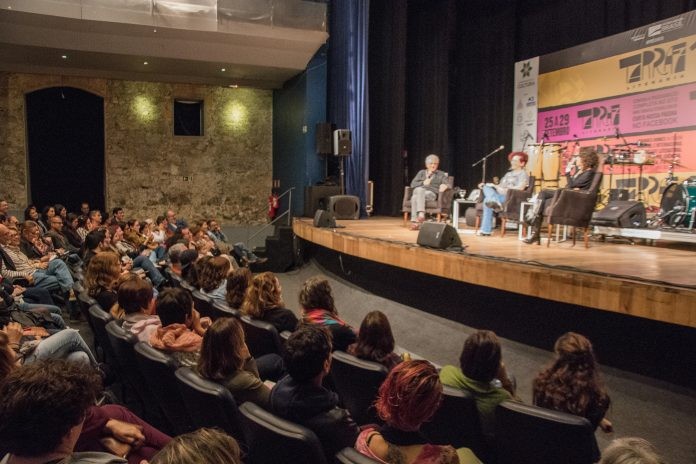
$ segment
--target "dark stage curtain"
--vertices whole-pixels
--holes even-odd
[[[383,0],[371,3],[369,64],[370,98],[370,178],[375,181],[375,213],[382,215],[396,215],[400,210],[404,186],[423,164],[425,156],[432,152],[441,156],[441,168],[455,177],[455,184],[467,189],[475,188],[481,178],[481,167],[471,168],[475,161],[502,144],[507,149],[490,158],[487,167],[488,177],[503,175],[508,166],[507,158],[512,130],[513,68],[514,62],[588,42],[691,10],[696,8],[696,0],[469,0]],[[405,164],[402,158],[404,151],[409,155]],[[406,164],[408,176],[403,173]]]
[[[336,124],[336,128],[346,128],[352,130],[352,154],[345,159],[345,171],[346,193],[360,197],[362,211],[364,214],[370,153],[369,146],[368,78],[368,50],[369,0],[334,0],[330,10],[331,25],[331,33],[329,57],[330,70],[329,75],[328,107],[329,120]]]

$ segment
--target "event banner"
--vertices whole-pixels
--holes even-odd
[[[527,143],[534,140],[537,129],[537,119],[538,111],[537,107],[538,89],[537,85],[539,68],[539,61],[537,57],[523,62],[518,62],[515,67],[515,101],[512,150],[519,151]]]
[[[518,75],[528,62],[538,65],[536,130],[534,144],[526,144],[525,149],[532,159],[561,172],[568,161],[583,147],[591,147],[605,160],[603,192],[608,196],[610,188],[628,190],[630,198],[643,200],[655,210],[659,206],[662,192],[670,182],[682,182],[696,174],[696,10],[636,29],[551,54],[517,63],[515,68]],[[557,174],[544,171],[542,176],[545,181]],[[513,142],[520,142],[520,133],[513,133]],[[519,105],[517,82],[515,105]],[[519,116],[515,110],[515,128]],[[553,163],[549,163],[549,157],[556,157]]]

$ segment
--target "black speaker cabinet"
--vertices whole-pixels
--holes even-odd
[[[317,123],[316,126],[315,139],[316,153],[323,155],[329,155],[333,153],[333,144],[332,140],[333,128],[333,124],[329,123]]]
[[[340,194],[340,186],[325,186],[311,186],[305,187],[304,208],[304,217],[313,217],[317,209],[328,209],[328,198],[334,195]]]
[[[337,156],[349,156],[352,152],[352,138],[351,131],[347,129],[338,129],[333,131],[333,154]]]
[[[360,215],[360,200],[357,196],[343,195],[334,195],[329,198],[328,207],[328,211],[337,219],[359,219]]]
[[[440,223],[426,222],[421,224],[421,226],[417,240],[417,244],[423,246],[440,249],[445,249],[451,247],[460,247],[462,243],[456,230],[451,226],[445,223]]]
[[[314,227],[324,228],[328,228],[335,227],[335,220],[332,216],[330,212],[326,211],[327,210],[318,209],[315,214],[313,223]]]
[[[611,201],[607,206],[593,215],[592,225],[611,227],[628,228],[641,228],[646,226],[646,213],[644,205],[640,202],[636,201]]]

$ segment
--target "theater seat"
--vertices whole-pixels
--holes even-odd
[[[430,421],[424,424],[421,429],[422,433],[434,444],[445,445],[451,445],[456,448],[465,447],[469,448],[481,459],[488,454],[482,431],[475,399],[469,391],[455,388],[448,386],[443,386],[443,400],[438,410]]]
[[[286,464],[327,464],[321,444],[314,432],[307,428],[281,418],[250,402],[244,402],[239,409],[243,417],[244,431],[249,452],[247,461],[253,464],[275,464],[279,462]]]
[[[201,317],[210,317],[213,321],[215,318],[213,315],[213,300],[208,296],[197,290],[192,291],[192,296],[194,304],[195,309],[199,312]]]
[[[118,370],[118,366],[114,358],[114,354],[107,336],[106,330],[106,326],[113,318],[110,314],[102,310],[98,303],[88,308],[89,323],[93,330],[96,352],[97,356],[110,365]]]
[[[155,398],[169,424],[169,428],[174,430],[176,434],[186,433],[194,429],[191,418],[184,406],[184,399],[177,388],[175,372],[177,365],[173,358],[167,354],[158,350],[143,342],[138,342],[135,346],[136,360],[139,369],[151,393]]]
[[[186,399],[184,405],[196,428],[205,427],[217,427],[243,442],[244,438],[240,415],[238,411],[237,404],[230,391],[222,385],[203,378],[198,373],[187,367],[180,367],[175,373],[178,387],[182,397]]]
[[[274,353],[282,356],[283,350],[283,343],[275,327],[270,323],[252,318],[245,315],[240,318],[245,333],[246,343],[251,354],[256,358],[265,354]]]
[[[213,310],[215,318],[226,317],[235,317],[240,318],[241,316],[239,310],[230,307],[226,302],[220,301],[215,301],[213,304]]]
[[[536,464],[540,462],[574,464],[590,464],[598,461],[600,457],[592,426],[586,418],[511,401],[504,401],[496,408],[495,427],[495,452],[498,464]]]
[[[381,423],[376,414],[373,404],[376,398],[379,387],[385,379],[388,373],[388,369],[380,363],[360,359],[342,351],[333,351],[330,375],[333,386],[339,395],[343,404],[349,411],[354,420],[360,425]]]

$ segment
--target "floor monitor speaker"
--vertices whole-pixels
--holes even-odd
[[[327,210],[318,209],[314,216],[314,227],[325,228],[330,228],[335,227],[335,220],[332,216],[330,212],[326,211]]]
[[[592,225],[611,227],[628,228],[641,228],[646,226],[646,211],[643,203],[636,201],[611,201],[607,206],[593,215]]]
[[[445,223],[424,222],[421,225],[417,240],[417,244],[423,246],[440,249],[444,249],[452,247],[461,247],[462,243],[456,230],[451,226]]]

